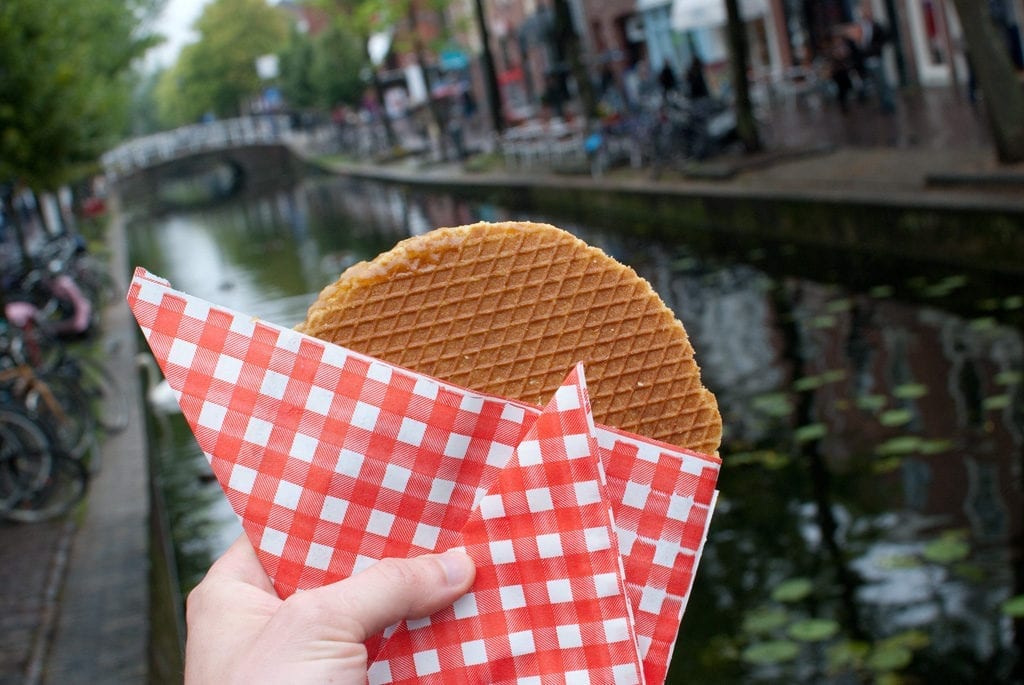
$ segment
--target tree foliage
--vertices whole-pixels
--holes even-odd
[[[70,179],[110,146],[126,125],[132,82],[131,64],[158,41],[143,28],[161,5],[155,0],[3,0],[0,4],[0,180],[12,178],[36,188],[51,189]]]
[[[204,10],[194,26],[200,38],[183,48],[175,65],[164,73],[157,88],[157,98],[161,119],[165,125],[178,125],[195,121],[207,113],[220,117],[239,115],[247,101],[258,94],[263,86],[255,67],[256,59],[266,54],[277,54],[285,48],[289,37],[288,19],[282,10],[270,6],[263,0],[213,0]]]
[[[367,63],[364,49],[358,36],[343,21],[335,21],[313,38],[294,30],[288,45],[281,55],[281,86],[287,102],[293,107],[330,109],[340,103],[351,104],[357,102],[365,86],[361,74]]]

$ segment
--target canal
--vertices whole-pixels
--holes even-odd
[[[647,278],[687,327],[707,384],[717,394],[726,429],[718,506],[677,645],[669,682],[858,683],[1012,683],[1024,679],[1024,325],[1024,284],[983,272],[967,272],[784,246],[705,240],[668,244],[634,237],[627,226],[578,225],[560,218],[436,193],[334,177],[318,177],[253,198],[234,199],[203,210],[154,216],[133,212],[128,228],[132,262],[170,280],[174,286],[217,303],[290,327],[300,321],[319,290],[355,261],[371,258],[407,235],[478,220],[527,219],[551,221],[600,247]],[[180,416],[155,419],[153,461],[167,504],[183,589],[187,590],[240,530]]]

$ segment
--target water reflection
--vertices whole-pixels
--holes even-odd
[[[924,682],[1009,682],[1021,678],[1023,633],[1020,619],[1000,610],[1008,598],[1024,593],[1020,544],[1024,514],[1022,472],[1024,340],[1010,313],[1024,307],[1024,291],[991,291],[989,280],[977,291],[971,275],[876,272],[874,284],[816,281],[794,267],[784,274],[761,253],[701,255],[683,246],[640,241],[623,232],[556,222],[626,263],[648,279],[687,325],[707,383],[718,397],[727,430],[719,507],[680,638],[672,677],[679,682],[881,682],[898,676]],[[204,212],[139,221],[132,228],[134,260],[198,296],[289,326],[300,320],[316,292],[351,263],[372,257],[406,235],[482,219],[536,218],[522,212],[371,183],[316,179],[259,199],[235,202]],[[179,429],[168,468],[193,468],[201,457]],[[210,544],[207,531],[188,542],[216,554],[224,538]],[[788,246],[789,265],[816,261]],[[222,497],[211,517],[225,531]]]

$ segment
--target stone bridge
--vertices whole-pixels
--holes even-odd
[[[288,116],[262,116],[222,120],[192,125],[131,140],[104,154],[101,160],[107,178],[124,198],[153,200],[163,204],[195,204],[224,197],[244,188],[248,189],[298,176],[306,166],[303,154],[309,143],[307,134],[291,130]]]

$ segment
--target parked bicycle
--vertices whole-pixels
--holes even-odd
[[[70,511],[83,497],[87,489],[89,476],[82,463],[62,452],[42,421],[25,411],[5,405],[0,407],[0,517],[17,522],[36,522],[54,518]]]

